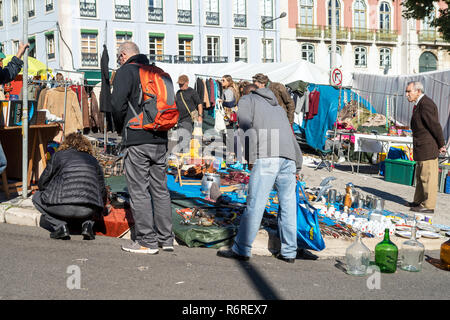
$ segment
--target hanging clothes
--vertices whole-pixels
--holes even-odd
[[[65,135],[71,133],[76,132],[83,129],[82,116],[81,111],[76,94],[71,90],[67,87],[67,98],[64,87],[58,87],[48,91],[45,98],[44,109],[49,110],[51,114],[55,115],[66,120],[64,125],[65,131],[64,130]],[[66,97],[66,105],[64,103]],[[66,110],[64,110],[64,106],[66,106]],[[66,114],[63,112],[66,111]]]
[[[44,87],[40,92],[38,99],[37,109],[39,110],[43,109],[46,95],[47,93],[50,89],[48,87]]]
[[[216,102],[215,93],[215,83],[213,79],[211,77],[209,80],[210,89],[209,94],[211,105],[211,106],[215,106],[215,100]]]
[[[320,97],[320,93],[318,90],[314,90],[310,92],[309,97],[309,109],[306,120],[307,119],[313,119],[318,113],[319,103]]]
[[[83,129],[90,129],[90,117],[89,113],[90,109],[89,104],[89,99],[86,91],[84,86],[79,88],[80,92],[81,103],[80,106],[82,112],[83,122]]]
[[[103,132],[104,130],[104,126],[103,115],[100,111],[98,103],[97,97],[94,91],[91,92],[90,101],[90,126],[92,131],[96,133],[97,132]]]
[[[206,82],[205,80],[202,80],[202,83],[204,87],[204,97],[203,95],[204,106],[207,110],[208,109],[212,106],[211,105],[209,98]]]

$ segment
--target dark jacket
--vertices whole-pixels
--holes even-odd
[[[2,68],[4,69],[0,69],[0,84],[7,83],[13,81],[17,75],[20,71],[23,65],[23,61],[19,59],[15,56],[14,55],[6,67]]]
[[[286,88],[283,84],[275,82],[270,82],[268,87],[275,95],[277,99],[279,105],[283,107],[283,108],[286,112],[289,122],[292,126],[294,119],[295,106],[294,102]]]
[[[123,141],[123,146],[128,146],[146,144],[167,144],[168,140],[167,131],[153,131],[126,129],[124,128],[129,120],[135,116],[128,104],[129,100],[137,113],[141,113],[138,105],[140,94],[140,83],[139,68],[137,64],[150,64],[148,59],[143,53],[132,57],[121,67],[118,69],[114,78],[112,96],[111,100],[113,116],[115,128],[118,133],[122,133]]]
[[[91,205],[103,208],[106,201],[106,192],[103,171],[96,158],[87,153],[77,151],[73,149],[64,150],[56,152],[48,163],[39,180],[38,187],[42,194],[42,202],[49,205],[66,205],[70,204],[77,205]]]
[[[413,135],[413,152],[415,161],[424,161],[438,158],[439,154],[439,149],[444,146],[445,142],[444,140],[442,128],[439,121],[437,105],[429,98],[425,94],[414,109],[411,119],[411,123],[410,124]]]

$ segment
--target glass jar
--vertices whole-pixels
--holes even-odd
[[[449,270],[450,270],[450,239],[449,239],[441,245],[440,252],[440,258],[441,262],[446,269]]]
[[[411,238],[402,243],[400,250],[400,268],[406,271],[417,272],[421,271],[422,267],[422,263],[424,258],[424,253],[425,249],[423,244],[416,240],[416,234],[417,230],[416,225],[411,227]]]
[[[348,274],[356,276],[366,276],[367,272],[370,262],[370,256],[371,252],[364,244],[361,239],[361,235],[358,229],[356,238],[353,244],[350,245],[346,250],[345,258],[346,262],[346,270]]]
[[[375,263],[379,268],[381,273],[394,273],[397,268],[398,252],[398,248],[394,243],[390,241],[389,233],[389,229],[385,228],[385,235],[383,241],[377,244],[375,248]]]

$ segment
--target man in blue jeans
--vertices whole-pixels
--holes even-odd
[[[231,249],[217,251],[219,256],[247,261],[250,257],[252,245],[259,229],[267,201],[274,185],[278,193],[280,210],[278,214],[278,229],[281,242],[281,249],[277,258],[290,263],[294,262],[297,255],[297,215],[296,192],[296,173],[301,169],[302,161],[302,153],[296,140],[285,112],[280,112],[279,105],[275,96],[269,88],[257,88],[253,84],[247,86],[244,90],[244,95],[238,102],[238,122],[245,153],[248,163],[253,165],[248,187],[247,206],[241,218],[239,229]]]
[[[0,52],[1,65],[0,72],[0,84],[8,83],[15,79],[15,78],[22,68],[23,62],[21,59],[26,49],[29,45],[28,43],[24,45],[24,44],[20,43],[18,51],[16,55],[11,60],[6,67],[3,68],[3,62],[4,54]],[[7,164],[7,160],[2,147],[0,143],[0,175],[6,168]]]

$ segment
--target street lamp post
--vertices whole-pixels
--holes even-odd
[[[283,18],[287,15],[286,12],[282,12],[279,17],[265,21],[262,22],[263,26],[263,62],[266,63],[266,24],[267,24],[281,18]]]

